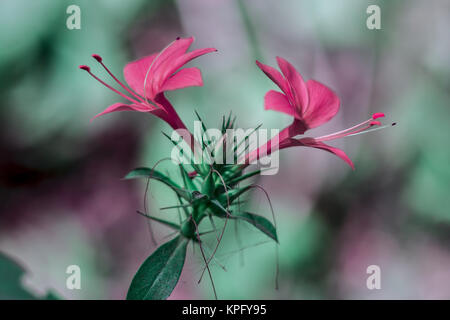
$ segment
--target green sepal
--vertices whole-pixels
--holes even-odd
[[[251,189],[253,187],[250,185],[247,186],[244,186],[246,187],[232,189],[219,195],[217,198],[223,205],[228,205],[228,201],[230,204],[244,193]]]
[[[182,176],[185,188],[191,191],[198,191],[197,187],[189,176],[188,173],[185,168],[181,163],[179,166],[180,167],[180,171]]]
[[[160,172],[146,167],[140,167],[142,168],[137,168],[129,172],[124,178],[124,179],[147,178],[153,179],[162,182],[172,189],[175,193],[184,199],[191,201],[191,193],[187,190],[181,187],[175,182],[167,176]]]
[[[214,193],[215,188],[214,173],[215,172],[211,171],[210,172],[205,179],[202,186],[202,193],[209,196],[212,196]]]
[[[216,216],[221,217],[226,217],[228,214],[229,216],[229,211],[217,200],[210,200],[207,205],[211,212]]]
[[[160,223],[172,229],[176,230],[180,230],[181,227],[178,225],[172,222],[152,216],[151,216],[140,211],[137,211],[137,213],[149,219]]]
[[[197,164],[195,162],[195,153],[190,155],[192,155],[192,158],[190,159],[186,157],[185,158],[186,161],[190,160],[189,162],[192,167],[199,173],[203,172],[202,171],[202,168]],[[169,139],[174,146],[180,150],[182,150],[180,146],[179,146],[177,142],[173,141],[169,135],[163,132],[162,133],[163,135]],[[184,140],[182,143],[186,143]],[[192,150],[191,151],[192,153]]]

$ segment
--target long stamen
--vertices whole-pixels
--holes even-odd
[[[342,134],[344,134],[348,132],[356,129],[360,127],[369,123],[373,120],[371,119],[369,119],[363,122],[346,129],[336,132],[326,135],[316,138],[319,139],[324,139],[333,138],[334,136],[338,136]]]
[[[135,97],[142,102],[144,101],[142,98],[131,90],[115,77],[110,70],[106,67],[102,61],[103,60],[101,56],[96,54],[93,54],[92,57],[103,66],[103,67],[114,80],[123,88],[129,93]]]
[[[386,125],[371,129],[372,130],[367,130],[363,132],[354,133],[349,135],[348,134],[348,138],[349,136],[353,136],[367,133],[380,130],[383,129],[394,126],[398,123],[395,122],[389,125]]]
[[[330,134],[326,135],[316,138],[317,139],[323,140],[324,139],[329,140],[340,137],[343,134],[347,133],[356,129],[371,122],[372,121],[382,117],[386,117],[384,113],[374,113],[371,118],[356,125],[346,129]]]
[[[315,138],[316,141],[328,141],[333,140],[354,134],[364,131],[373,126],[371,125],[366,125],[366,126],[350,132],[347,132],[339,134],[332,135],[327,137],[323,137]]]
[[[334,140],[340,138],[347,137],[345,136],[355,135],[360,133],[365,132],[369,129],[374,126],[381,126],[381,122],[373,120],[371,120],[369,124],[366,126],[353,131],[343,133],[323,138],[317,138],[314,140],[319,141],[325,141]]]
[[[80,65],[79,68],[86,71],[87,72],[95,79],[105,86],[109,89],[113,91],[126,99],[132,102],[137,104],[141,104],[142,103],[124,94],[107,84],[96,76],[91,72],[89,67],[85,65]]]

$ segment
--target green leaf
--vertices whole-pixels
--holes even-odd
[[[233,201],[240,197],[243,194],[248,191],[252,189],[252,185],[247,185],[249,186],[244,186],[246,187],[232,189],[219,195],[217,198],[224,206],[228,204],[228,200],[231,205]]]
[[[181,163],[179,166],[181,174],[183,179],[184,185],[184,187],[192,192],[193,191],[198,191],[198,189],[195,185],[191,178],[189,177],[188,173],[185,168]]]
[[[149,219],[160,223],[167,226],[168,227],[175,230],[180,230],[180,226],[176,224],[169,221],[164,220],[156,217],[151,216],[140,211],[137,211],[137,213]]]
[[[228,185],[233,186],[240,182],[256,175],[261,173],[261,170],[259,169],[254,171],[253,171],[243,175],[237,177],[232,179],[226,183],[228,183]]]
[[[208,205],[211,211],[217,215],[218,216],[223,218],[230,214],[229,213],[225,207],[217,200],[213,199],[213,200],[208,201]]]
[[[39,299],[52,300],[58,300],[59,298],[56,294],[49,290],[45,296],[37,296],[31,293],[25,289],[22,285],[22,278],[25,274],[24,268],[11,258],[0,252],[0,300],[35,300]]]
[[[52,291],[48,291],[46,296],[42,299],[47,300],[61,300],[59,296],[53,292]]]
[[[278,242],[277,233],[276,234],[276,229],[272,223],[269,220],[262,216],[255,214],[247,212],[236,212],[238,213],[233,213],[229,218],[243,220],[251,224],[268,236],[277,242]]]
[[[225,129],[229,129],[230,127],[230,125],[232,114],[231,110],[228,116],[227,123],[226,121]]]
[[[189,201],[191,198],[190,192],[182,188],[175,182],[167,176],[160,172],[159,171],[144,167],[140,167],[142,168],[137,168],[129,172],[124,178],[124,179],[147,178],[153,179],[162,182],[168,186],[176,193],[181,197]]]
[[[190,164],[199,174],[203,174],[203,172],[201,166],[197,165],[194,158],[195,158],[196,154],[194,152],[193,156],[191,153],[192,158],[190,157],[184,156],[185,159],[184,160],[190,163]],[[164,136],[168,138],[171,143],[179,150],[183,150],[183,148],[178,145],[178,142],[174,141],[169,135],[163,132],[162,132]],[[183,139],[181,143],[184,144],[186,143]]]
[[[239,142],[237,143],[239,144],[235,145],[233,152],[238,156],[241,155],[236,153],[241,144],[243,143],[254,133],[263,125],[261,124],[260,124],[255,128]],[[245,151],[248,147],[248,146],[243,150]]]
[[[17,263],[10,258],[0,252],[0,300],[11,299],[28,300],[36,298],[22,287],[21,280],[25,273],[24,269]]]
[[[214,177],[213,178],[214,172],[212,171],[210,171],[206,178],[205,178],[203,182],[201,191],[203,195],[204,194],[210,196],[214,194],[214,190],[215,186]]]
[[[132,281],[127,296],[127,300],[162,300],[167,298],[172,292],[178,281],[184,264],[188,240],[178,235],[177,237],[161,246],[149,257],[145,261],[140,267]]]

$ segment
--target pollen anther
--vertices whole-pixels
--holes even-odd
[[[96,54],[92,54],[92,57],[96,60],[101,63],[102,61],[102,57]]]
[[[372,119],[374,120],[378,118],[385,117],[385,114],[383,113],[377,112],[379,113],[375,113],[372,115]]]
[[[86,65],[80,65],[79,68],[80,69],[84,70],[88,72],[90,72],[90,67]]]

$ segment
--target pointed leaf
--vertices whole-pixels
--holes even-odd
[[[147,178],[153,179],[162,182],[168,186],[181,197],[189,201],[191,198],[191,193],[188,191],[182,188],[175,182],[167,176],[160,172],[156,170],[149,168],[144,167],[140,168],[137,168],[128,173],[124,178],[124,179]]]
[[[261,170],[259,169],[254,171],[253,171],[237,177],[232,179],[231,180],[227,182],[230,186],[234,186],[235,185],[239,182],[249,178],[253,176],[261,173]]]
[[[234,200],[238,198],[243,194],[248,191],[251,190],[252,186],[253,185],[249,185],[241,188],[237,188],[229,190],[228,191],[221,194],[217,197],[220,202],[224,205],[227,205],[229,199],[229,203],[232,204]]]
[[[229,214],[226,208],[217,200],[210,200],[208,203],[208,204],[210,208],[214,213],[220,217],[225,217]]]
[[[160,223],[165,225],[170,228],[176,230],[180,230],[180,226],[176,224],[169,221],[164,220],[156,217],[151,216],[140,211],[138,211],[136,212],[143,216],[149,219]]]
[[[201,173],[201,169],[195,162],[196,159],[194,159],[196,155],[195,151],[194,154],[189,154],[189,156],[186,156],[183,152],[184,161],[188,162],[197,172]],[[179,150],[184,150],[176,141],[172,140],[172,138],[167,134],[163,132],[161,133]],[[185,144],[187,142],[183,140],[182,140],[181,144]]]
[[[184,264],[188,240],[180,236],[162,245],[149,257],[145,261],[141,266],[135,275],[131,283],[127,296],[127,300],[162,300],[167,298],[172,292],[178,281]]]
[[[182,164],[179,165],[179,166],[181,174],[183,179],[184,187],[192,192],[193,191],[198,191],[198,189],[192,180],[189,176],[188,172]]]
[[[235,212],[237,213],[233,213],[230,217],[233,219],[236,219],[243,220],[253,225],[265,234],[277,242],[278,242],[277,233],[276,234],[276,229],[273,225],[269,220],[262,216],[247,212]]]

